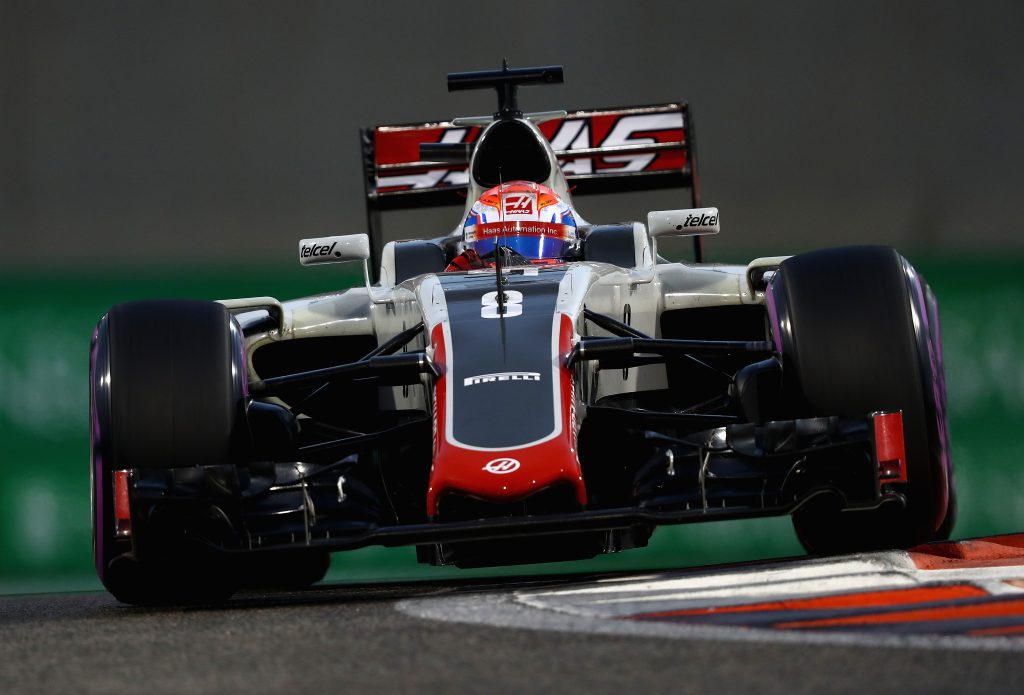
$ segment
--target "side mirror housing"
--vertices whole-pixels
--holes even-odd
[[[718,208],[709,208],[686,209],[648,212],[648,231],[652,238],[672,236],[689,236],[715,234],[720,232],[720,220]]]
[[[354,261],[366,261],[370,256],[370,245],[368,235],[364,233],[356,234],[306,239],[301,240],[299,244],[299,261],[303,266],[313,265],[339,263]]]

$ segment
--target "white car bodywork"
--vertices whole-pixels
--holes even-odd
[[[252,353],[267,343],[290,339],[336,336],[373,336],[379,344],[426,318],[427,328],[409,347],[429,349],[425,338],[441,319],[433,308],[439,304],[433,293],[442,291],[430,273],[394,284],[394,248],[399,242],[389,242],[383,250],[379,284],[370,285],[365,266],[368,247],[365,234],[302,240],[299,261],[305,265],[364,260],[365,285],[285,302],[266,296],[220,301],[237,315],[242,328],[276,314],[278,327],[247,336],[246,345],[251,381],[260,379],[253,366]],[[610,335],[582,319],[582,307],[619,319],[646,335],[660,338],[659,319],[664,311],[738,304],[763,304],[765,282],[786,256],[757,258],[746,265],[657,262],[656,240],[643,223],[633,223],[636,267],[624,268],[601,262],[573,261],[560,285],[558,312],[578,317],[574,342],[584,335]],[[583,406],[609,395],[665,388],[665,366],[654,365],[600,372],[588,362],[582,384]],[[430,410],[430,389],[422,387],[388,387],[383,395],[382,408]],[[651,212],[649,219],[666,220],[659,236],[689,236],[689,230],[675,231],[676,222],[692,214],[718,210],[706,209]],[[302,255],[301,248],[331,247],[348,249],[341,259],[329,256],[314,260]]]

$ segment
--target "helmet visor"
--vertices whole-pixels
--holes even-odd
[[[548,222],[525,221],[513,222],[482,223],[465,229],[465,242],[467,247],[476,250],[479,255],[483,257],[493,252],[498,245],[507,247],[532,260],[562,258],[566,255],[575,238],[575,227],[567,224]]]

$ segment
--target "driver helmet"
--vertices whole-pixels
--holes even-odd
[[[463,232],[464,248],[473,250],[483,258],[493,253],[497,245],[509,248],[531,261],[557,260],[565,257],[577,238],[577,223],[572,208],[548,187],[530,181],[512,181],[489,189],[474,203],[464,223]]]

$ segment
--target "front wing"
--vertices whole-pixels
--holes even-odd
[[[828,497],[840,508],[853,511],[904,503],[905,466],[900,413],[877,413],[857,418],[824,417],[713,427],[678,439],[648,431],[657,453],[637,471],[632,492],[635,505],[543,514],[512,513],[453,521],[396,518],[389,500],[381,498],[373,469],[360,469],[357,455],[332,450],[325,463],[276,463],[179,468],[159,471],[136,469],[114,475],[120,525],[132,539],[134,556],[147,552],[147,537],[171,533],[233,553],[307,547],[338,551],[373,545],[421,545],[547,535],[581,531],[612,531],[639,527],[789,514],[812,499]],[[348,445],[362,448],[429,437],[429,423],[417,419]],[[592,410],[590,417],[638,417],[637,411]]]

